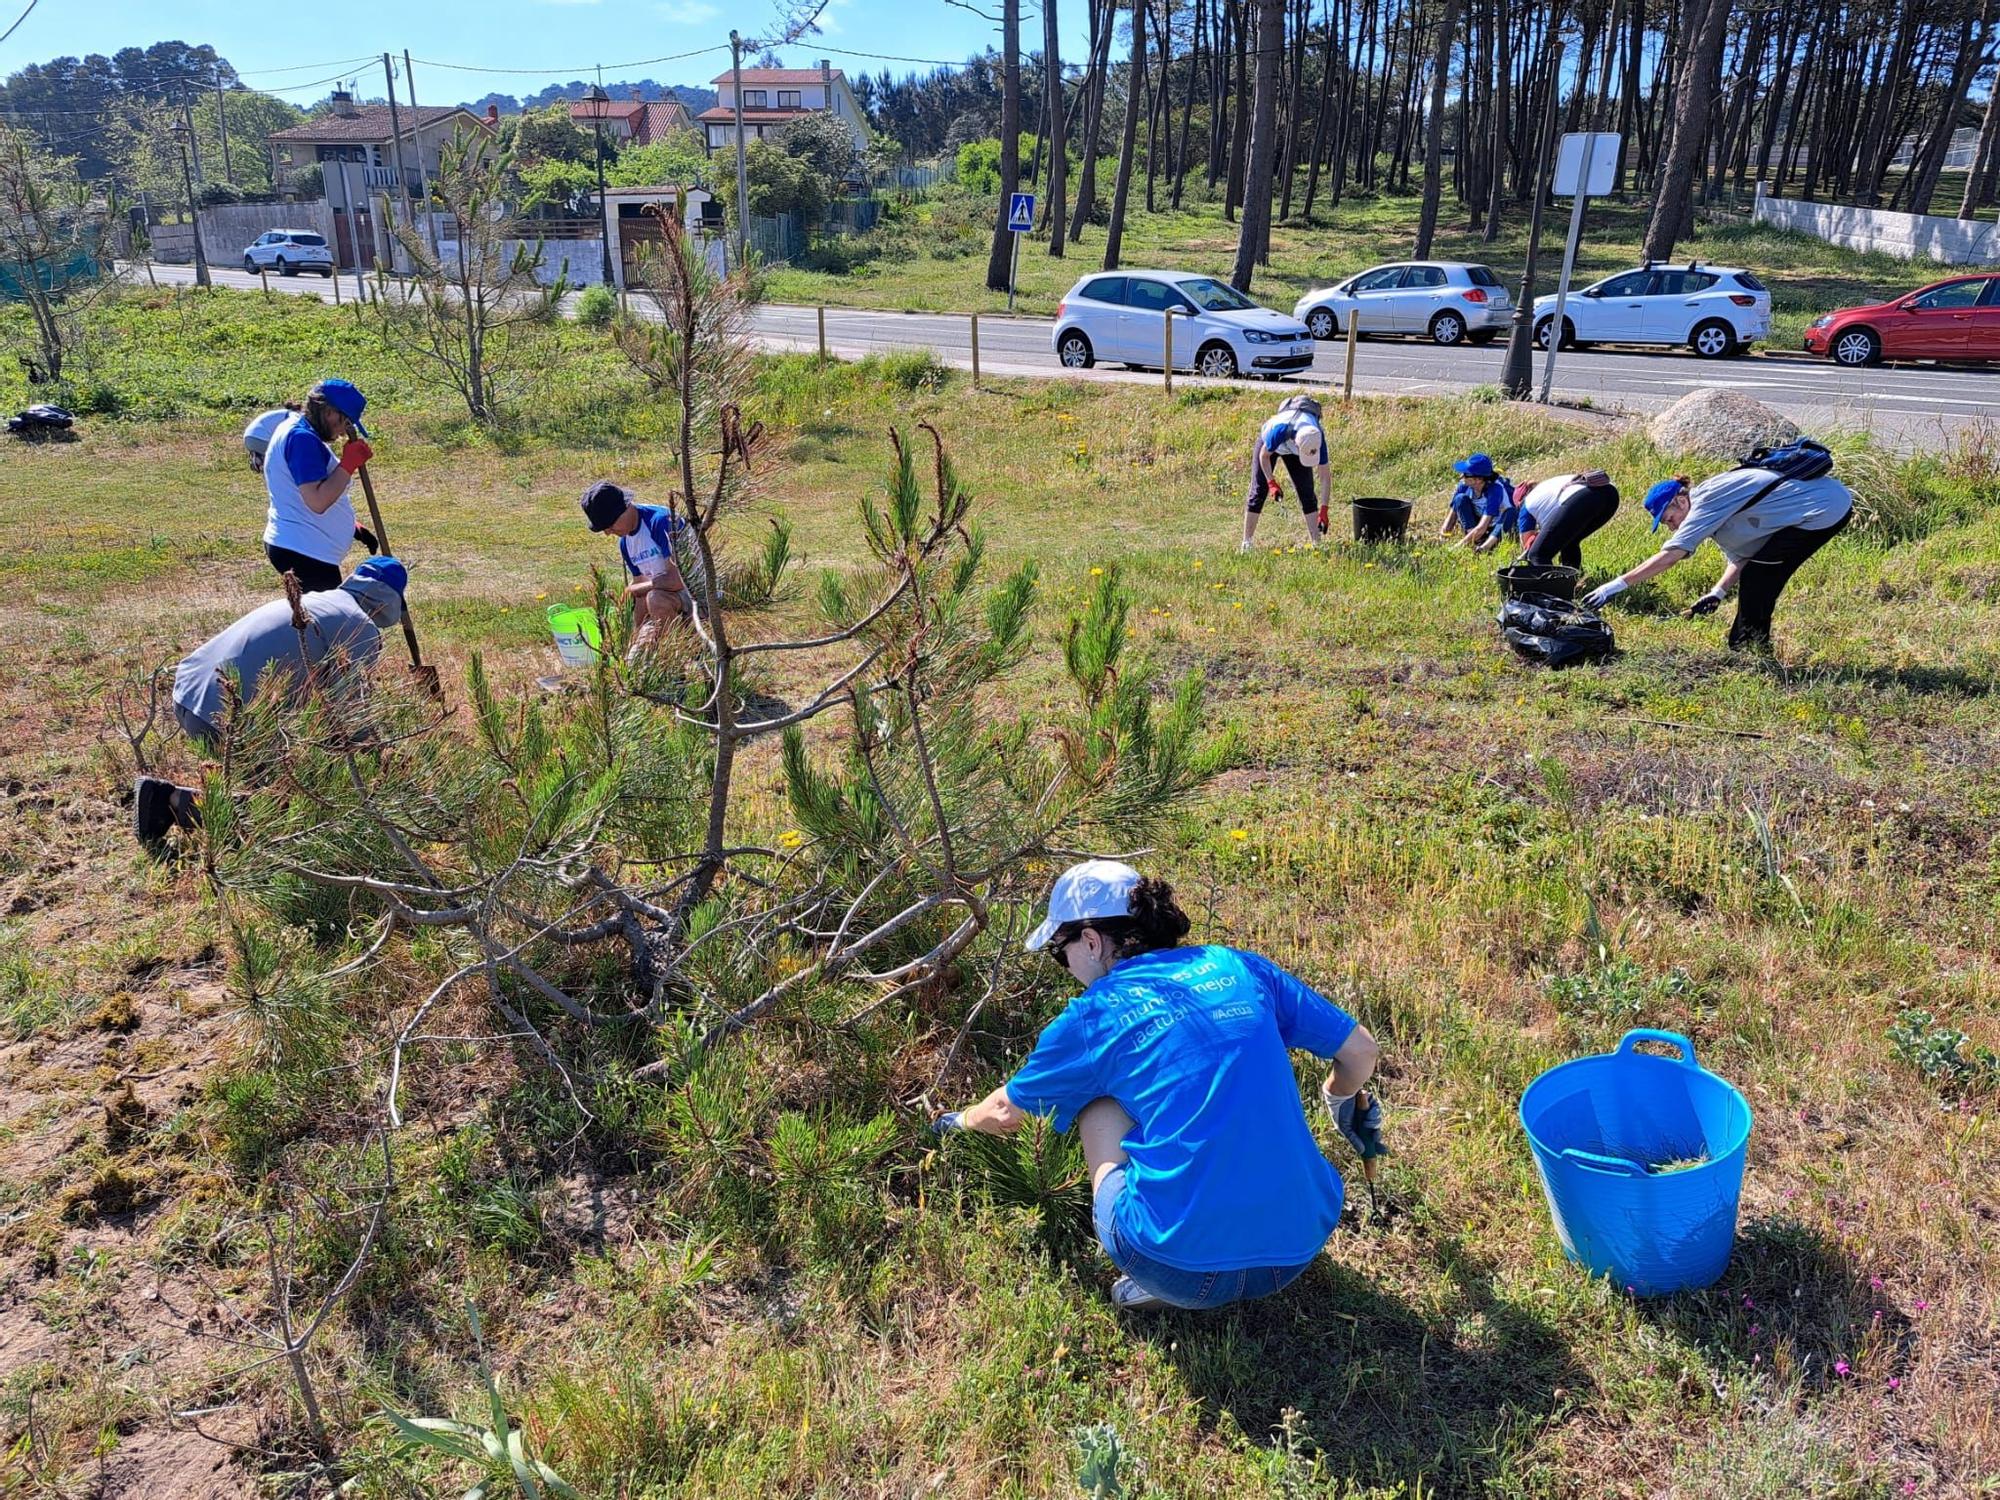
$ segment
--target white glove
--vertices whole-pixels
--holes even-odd
[[[1583,602],[1585,606],[1594,610],[1600,609],[1611,600],[1628,590],[1630,585],[1620,576],[1611,580],[1585,596]]]

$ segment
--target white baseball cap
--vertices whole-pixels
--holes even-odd
[[[1131,916],[1131,894],[1142,878],[1137,870],[1123,862],[1095,858],[1075,865],[1063,872],[1055,881],[1049,900],[1047,918],[1029,935],[1024,947],[1031,952],[1043,949],[1058,929],[1067,924],[1095,919]]]
[[[1316,423],[1303,421],[1296,424],[1294,430],[1294,440],[1303,458],[1308,452],[1317,452],[1322,448],[1324,437],[1323,429]]]

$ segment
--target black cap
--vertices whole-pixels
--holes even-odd
[[[631,493],[621,485],[609,480],[602,480],[592,484],[583,493],[580,504],[592,532],[603,532],[619,519],[632,500]]]

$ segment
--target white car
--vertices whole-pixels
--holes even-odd
[[[1173,316],[1173,367],[1220,379],[1245,374],[1273,377],[1312,366],[1315,348],[1309,331],[1296,320],[1255,303],[1224,282],[1200,274],[1159,270],[1124,270],[1085,277],[1067,293],[1058,307],[1051,347],[1065,369],[1088,369],[1100,360],[1156,369],[1165,364],[1165,322]]]
[[[1295,305],[1294,313],[1319,340],[1344,337],[1350,313],[1356,314],[1358,334],[1425,335],[1440,345],[1485,344],[1507,327],[1512,315],[1512,301],[1499,277],[1485,264],[1427,261],[1379,265],[1331,286],[1308,291]]]
[[[324,236],[313,230],[277,229],[265,233],[243,251],[243,266],[246,271],[254,273],[262,269],[275,269],[279,275],[289,275],[296,271],[313,271],[330,278],[334,273],[333,253]]]
[[[1679,268],[1649,264],[1607,278],[1568,295],[1564,310],[1563,346],[1579,347],[1598,342],[1671,346],[1686,344],[1701,358],[1732,356],[1770,333],[1771,297],[1764,285],[1748,270],[1690,263]],[[1547,348],[1556,298],[1552,295],[1536,298],[1534,336],[1537,347]]]

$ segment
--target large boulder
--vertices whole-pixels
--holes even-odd
[[[1690,393],[1657,415],[1650,425],[1649,434],[1654,445],[1666,453],[1698,455],[1715,459],[1736,459],[1759,447],[1780,445],[1799,438],[1799,428],[1777,411],[1745,393],[1724,388],[1705,388]]]

